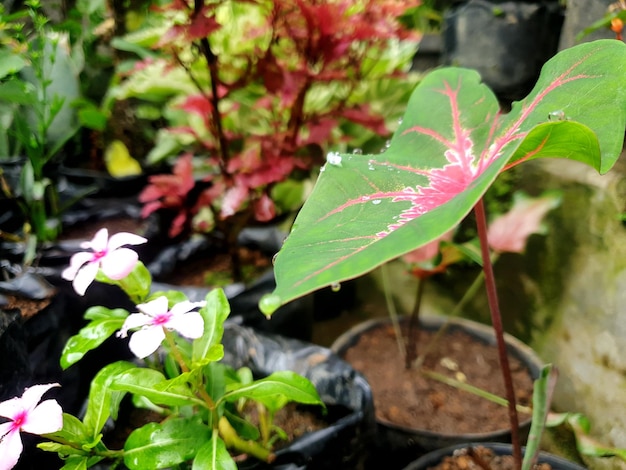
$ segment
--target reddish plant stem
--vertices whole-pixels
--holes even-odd
[[[474,207],[483,263],[483,269],[485,276],[485,283],[492,323],[497,342],[497,346],[500,364],[505,386],[507,398],[515,467],[521,470],[522,460],[519,433],[519,426],[513,382],[504,336],[504,332],[498,298],[493,267],[491,261],[487,236],[487,221],[482,197]]]
[[[199,42],[199,48],[205,59],[209,68],[211,92],[211,105],[212,120],[219,145],[219,161],[221,172],[224,177],[229,178],[230,176],[227,171],[228,153],[228,142],[224,133],[219,107],[218,82],[219,84],[217,57],[213,52],[207,37],[202,37]],[[202,14],[202,9],[204,5],[204,0],[194,0],[194,16]]]

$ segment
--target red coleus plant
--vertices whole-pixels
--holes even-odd
[[[155,175],[139,198],[145,204],[143,215],[165,208],[177,212],[170,229],[170,237],[195,229],[233,231],[251,221],[268,222],[281,212],[272,196],[275,185],[293,177],[306,177],[312,168],[323,164],[323,149],[342,140],[340,125],[350,121],[381,135],[390,134],[384,117],[373,112],[367,104],[356,98],[370,70],[392,41],[417,40],[416,34],[403,27],[398,18],[407,8],[418,5],[420,1],[372,0],[363,1],[349,0],[322,1],[316,0],[233,1],[206,3],[202,0],[190,2],[176,0],[158,11],[165,18],[175,18],[174,23],[155,45],[161,56],[158,60],[168,60],[166,71],[182,67],[198,91],[178,99],[177,109],[185,111],[193,123],[170,128],[171,133],[186,137],[193,142],[174,166],[174,175]],[[190,152],[200,159],[205,173],[194,180]],[[404,72],[397,67],[378,78],[401,76]],[[202,224],[193,223],[202,212]],[[190,193],[198,184],[205,188]],[[233,240],[234,234],[227,234],[226,239]],[[179,186],[181,177],[187,182]]]

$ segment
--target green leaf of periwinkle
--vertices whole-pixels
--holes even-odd
[[[198,399],[183,378],[178,378],[167,380],[161,372],[152,369],[138,368],[129,369],[117,375],[111,382],[110,388],[113,390],[127,392],[142,396],[148,399],[155,404],[159,405],[174,406],[183,406],[193,404],[204,406],[204,402]]]
[[[131,470],[157,469],[168,468],[193,458],[198,450],[211,438],[210,430],[197,416],[188,418],[173,418],[160,423],[150,423],[132,432],[124,444],[124,464]]]
[[[242,398],[250,399],[261,403],[271,411],[274,412],[280,409],[290,402],[295,402],[304,404],[325,406],[318,394],[313,384],[306,378],[291,371],[278,371],[262,379],[257,380],[249,384],[232,384],[221,399],[225,401],[232,402]]]
[[[63,428],[59,431],[43,435],[43,437],[52,439],[61,440],[67,443],[76,443],[79,447],[91,438],[88,427],[76,417],[67,413],[63,413]]]
[[[94,441],[99,440],[100,433],[105,423],[110,416],[116,418],[120,403],[125,393],[114,391],[110,388],[111,383],[117,376],[125,371],[137,367],[133,364],[125,361],[117,361],[106,366],[101,369],[92,380],[88,400],[87,408],[83,422],[91,437]]]
[[[100,345],[114,333],[120,329],[129,313],[123,309],[110,309],[100,306],[90,307],[85,314],[85,318],[92,320],[75,335],[69,338],[62,352],[60,360],[61,367],[65,370],[72,365],[82,359],[87,352],[96,348]]]
[[[118,286],[126,293],[133,303],[139,304],[145,301],[149,294],[152,283],[152,278],[150,273],[146,266],[140,261],[138,261],[133,270],[124,278],[120,280],[114,280],[107,277],[100,269],[98,272],[96,278],[97,281]]]
[[[217,436],[214,436],[211,440],[202,446],[197,453],[192,466],[192,470],[237,470],[237,465],[228,451],[223,440]]]
[[[193,341],[192,348],[192,362],[195,367],[204,365],[210,362],[220,360],[223,356],[223,347],[221,343],[224,331],[224,323],[230,313],[230,306],[227,297],[222,289],[217,288],[210,291],[205,298],[206,305],[198,311],[204,320],[204,332],[201,337]]]
[[[513,103],[510,113],[502,114],[497,99],[474,70],[450,67],[438,69],[428,74],[414,90],[401,124],[383,153],[373,155],[331,154],[275,261],[276,290],[259,304],[266,316],[279,306],[317,289],[360,276],[376,267],[430,242],[456,226],[472,209],[506,165],[537,157],[563,157],[591,164],[603,174],[613,165],[622,148],[626,118],[626,45],[620,41],[600,40],[579,45],[561,52],[546,63],[535,87],[524,101]]]

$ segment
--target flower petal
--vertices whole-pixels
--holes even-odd
[[[178,315],[186,313],[192,310],[197,307],[203,307],[207,302],[193,302],[186,300],[177,303],[170,309],[171,315]]]
[[[61,430],[63,427],[63,413],[62,409],[56,400],[44,400],[30,412],[25,423],[22,427],[22,430],[29,433],[38,435],[56,432]]]
[[[75,291],[80,295],[84,295],[86,291],[90,284],[94,281],[98,271],[99,267],[98,263],[86,263],[78,272],[75,277],[73,281],[73,286]]]
[[[89,242],[84,243],[85,248],[90,248],[96,252],[101,252],[106,250],[108,245],[108,230],[105,228],[101,228],[95,235],[93,239]]]
[[[26,388],[21,398],[22,404],[23,409],[32,410],[35,408],[40,401],[43,395],[49,390],[54,387],[60,387],[60,384],[56,383],[52,383],[48,384],[42,384],[36,385]]]
[[[73,255],[70,259],[70,266],[65,269],[62,273],[62,278],[70,281],[74,280],[78,272],[83,265],[93,260],[93,253],[89,252],[78,252]]]
[[[22,399],[18,397],[15,397],[0,403],[0,416],[8,418],[12,420],[19,412],[23,411],[24,407],[22,403]]]
[[[161,296],[151,301],[143,304],[137,305],[137,308],[142,312],[152,317],[159,315],[164,314],[168,312],[168,302],[167,297]]]
[[[108,250],[115,250],[120,247],[124,245],[137,245],[142,244],[147,242],[147,239],[138,235],[127,232],[120,232],[111,236],[108,242]]]
[[[138,256],[136,252],[127,248],[121,248],[114,251],[110,251],[100,260],[103,273],[111,279],[116,280],[124,279],[134,268],[138,260]]]
[[[0,441],[0,470],[10,470],[16,465],[23,449],[21,438],[19,432],[16,430],[5,435]]]
[[[118,333],[118,337],[126,338],[128,330],[143,326],[150,325],[153,319],[151,316],[141,313],[133,313],[128,316],[125,321]]]
[[[201,337],[204,331],[204,321],[199,312],[191,312],[183,314],[175,315],[167,322],[167,327],[176,330],[181,335],[187,338],[194,339]]]
[[[165,337],[165,334],[162,327],[158,326],[148,327],[135,332],[131,336],[129,343],[129,348],[137,357],[142,359],[150,355],[156,351]]]

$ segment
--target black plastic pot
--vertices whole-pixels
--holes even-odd
[[[404,470],[425,470],[435,466],[441,462],[445,457],[453,455],[454,452],[468,447],[467,443],[449,447],[431,452],[421,457],[404,468]],[[538,460],[539,463],[546,463],[550,465],[553,470],[583,470],[586,468],[578,464],[554,455],[544,452],[540,452]],[[479,445],[493,450],[496,455],[512,455],[512,446],[509,444],[488,442],[486,443],[472,443],[473,447]]]
[[[232,312],[229,321],[252,327],[260,331],[274,333],[303,340],[311,340],[314,317],[314,295],[299,299],[278,309],[269,320],[259,311],[258,304],[262,296],[273,291],[276,286],[273,270],[270,268],[249,284],[238,282],[222,287],[229,300]],[[184,267],[185,263],[205,259],[210,260],[220,249],[207,237],[193,237],[165,247],[147,266],[156,282],[153,286],[154,290],[181,290],[193,301],[203,300],[211,288],[207,287],[185,286],[173,285],[167,282],[168,276],[176,268]],[[249,227],[242,231],[238,240],[239,245],[259,250],[270,258],[279,250],[286,235],[275,226]]]
[[[239,468],[248,470],[345,469],[357,469],[362,467],[374,436],[374,416],[371,390],[364,377],[328,349],[320,346],[297,340],[275,335],[259,333],[252,329],[229,324],[224,334],[225,362],[236,368],[248,366],[256,377],[267,376],[274,371],[287,370],[295,371],[311,380],[329,410],[328,417],[334,418],[327,428],[304,435],[286,447],[276,452],[277,458],[271,465],[253,461],[240,464]]]
[[[443,53],[442,62],[446,65],[452,65],[470,68],[477,70],[486,84],[503,100],[513,100],[522,98],[528,93],[538,78],[542,65],[557,52],[561,28],[564,16],[563,8],[558,0],[549,0],[538,2],[517,1],[469,0],[449,9],[444,16],[443,33]]]
[[[372,469],[391,460],[395,463],[394,468],[401,468],[419,456],[431,451],[460,443],[493,441],[498,442],[511,442],[511,432],[505,425],[502,430],[491,432],[480,432],[469,434],[443,434],[420,428],[417,422],[415,428],[410,428],[376,418],[377,426],[376,448],[371,459]],[[389,318],[376,318],[355,326],[336,339],[331,348],[339,357],[344,357],[348,349],[357,343],[363,333],[391,323]],[[508,348],[509,354],[521,361],[528,369],[533,380],[539,377],[542,362],[530,348],[512,336],[507,334],[505,338]],[[490,345],[495,345],[496,341],[492,328],[470,320],[458,318],[451,318],[447,331],[460,330]],[[422,328],[436,332],[448,319],[442,316],[422,314],[420,319]],[[530,417],[520,423],[520,436],[525,440],[530,429]]]

